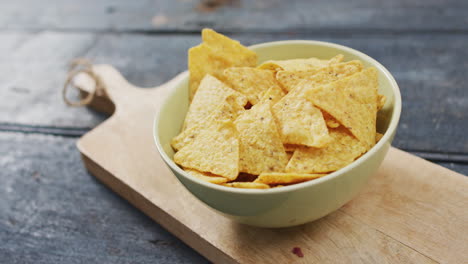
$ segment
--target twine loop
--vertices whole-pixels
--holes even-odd
[[[81,106],[85,106],[90,104],[96,95],[100,96],[105,94],[105,90],[99,77],[92,71],[93,64],[87,59],[82,58],[78,58],[73,60],[70,64],[69,72],[62,91],[62,97],[65,103],[69,106],[75,106],[73,107]],[[82,98],[78,101],[73,101],[68,99],[67,95],[68,87],[72,86],[73,87],[81,91],[85,90],[80,87],[73,82],[73,80],[79,73],[85,73],[93,79],[95,83],[95,89],[89,91],[86,97]]]

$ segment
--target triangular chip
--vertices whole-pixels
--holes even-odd
[[[234,67],[225,70],[224,75],[226,79],[228,84],[235,90],[243,94],[248,98],[249,102],[253,105],[257,104],[261,100],[261,96],[269,89],[274,87],[280,90],[282,90],[275,78],[274,72],[269,70],[264,70],[248,67]]]
[[[287,173],[263,173],[258,176],[258,178],[253,182],[256,183],[262,183],[271,185],[284,184],[291,184],[303,182],[319,178],[328,175],[326,174],[309,174]]]
[[[344,57],[340,54],[329,60],[325,60],[319,59],[314,57],[306,59],[301,59],[279,60],[270,60],[265,62],[261,64],[258,68],[276,71],[284,70],[289,71],[300,71],[317,70],[318,68],[325,67],[329,65],[341,62]]]
[[[262,94],[262,98],[261,101],[270,101],[271,105],[273,105],[275,104],[282,98],[286,95],[282,88],[278,86],[273,86],[275,87],[272,87]]]
[[[199,86],[200,82],[205,76],[206,74],[210,74],[223,81],[224,81],[223,70],[232,67],[240,67],[244,66],[249,67],[255,67],[257,63],[257,56],[254,52],[243,46],[239,42],[217,33],[210,29],[204,29],[202,32],[202,38],[204,43],[190,49],[188,53],[188,66],[190,74],[189,81],[190,100],[192,100]]]
[[[209,172],[220,176],[225,177],[229,180],[235,180],[239,172],[239,144],[238,133],[232,121],[218,121],[214,121],[206,124],[206,129],[201,133],[190,143],[174,154],[174,162],[183,167],[197,170],[201,172]]]
[[[279,136],[277,126],[270,109],[270,101],[265,101],[255,105],[249,110],[240,115],[235,122],[237,130],[239,131],[240,147],[239,171],[257,175],[263,172],[283,171],[288,161],[287,156]]]
[[[225,101],[227,97],[234,96],[236,100],[239,105],[244,106],[247,102],[247,98],[240,93],[232,89],[214,77],[210,75],[206,75],[200,84],[198,91],[189,107],[184,123],[184,130],[194,126],[198,124],[213,112],[217,108],[219,104]]]
[[[301,147],[296,149],[286,168],[286,172],[297,173],[326,173],[335,171],[353,162],[359,156],[366,151],[365,147],[343,127],[338,127],[340,128],[330,130],[330,134],[332,141],[324,148],[315,148]]]
[[[327,112],[332,116],[340,123],[344,125],[353,135],[363,143],[367,150],[371,148],[375,143],[377,102],[377,90],[378,84],[376,68],[369,68],[363,71],[346,78],[327,84],[306,90],[306,96],[314,105]]]
[[[224,177],[218,176],[217,175],[205,172],[201,172],[196,170],[190,169],[186,168],[188,169],[184,169],[186,173],[194,177],[204,181],[216,184],[220,184],[225,183],[229,180],[228,179]]]
[[[239,105],[236,100],[236,96],[229,96],[224,103],[220,103],[214,111],[207,117],[197,124],[189,128],[184,130],[178,135],[171,140],[171,146],[176,150],[180,149],[191,142],[205,129],[205,124],[210,123],[216,120],[234,121],[241,113],[245,111],[244,107]]]
[[[276,77],[279,83],[288,91],[292,90],[303,81],[306,80],[309,82],[313,82],[323,84],[335,81],[354,74],[363,70],[363,65],[361,61],[355,60],[349,62],[333,64],[326,67],[308,71],[277,71]]]
[[[266,189],[270,188],[270,186],[266,184],[253,182],[232,182],[230,183],[225,183],[222,185],[229,187],[237,188],[250,189]]]
[[[202,30],[202,37],[203,43],[210,47],[216,52],[222,56],[226,57],[230,61],[237,64],[237,66],[241,66],[254,67],[257,65],[257,54],[253,51],[242,45],[240,42],[218,33],[211,29],[206,28]]]
[[[290,93],[285,96],[277,103],[273,107],[273,112],[278,123],[281,139],[284,144],[294,144],[318,147],[323,147],[327,145],[330,139],[328,134],[328,130],[324,119],[322,113],[318,108],[314,107],[312,103],[301,97],[295,96]]]
[[[386,102],[386,98],[385,95],[378,94],[377,97],[377,109],[378,111],[381,110],[384,106]]]

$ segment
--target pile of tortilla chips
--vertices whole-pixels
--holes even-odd
[[[385,103],[385,97],[378,94],[378,78],[376,68],[365,68],[360,60],[344,61],[344,56],[339,54],[329,59],[308,58],[279,61],[267,61],[257,67],[257,54],[239,43],[210,29],[203,29],[202,34],[203,43],[189,50],[190,92],[190,105],[180,134],[173,138],[171,143],[176,152],[173,159],[192,177],[215,184],[238,188],[255,188],[264,189],[289,185],[322,177],[351,163],[370,149],[382,135],[376,132],[377,113]]]

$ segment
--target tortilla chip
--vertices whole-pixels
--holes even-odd
[[[204,181],[216,184],[220,184],[225,183],[229,180],[227,178],[218,176],[214,174],[208,173],[190,169],[184,169],[187,174]]]
[[[378,94],[377,97],[377,111],[381,110],[384,106],[386,102],[386,98],[385,95]]]
[[[275,104],[282,98],[286,95],[282,88],[278,86],[273,86],[275,87],[272,87],[263,93],[261,100],[261,101],[265,101],[267,100],[271,102],[271,106]]]
[[[330,135],[332,139],[331,143],[324,148],[315,148],[301,147],[296,149],[286,168],[286,172],[303,173],[327,173],[335,171],[353,162],[359,156],[366,151],[366,147],[354,137],[343,127],[330,130]]]
[[[323,84],[338,80],[356,73],[362,71],[363,67],[362,61],[354,60],[349,62],[333,64],[332,65],[314,70],[304,71],[277,71],[276,77],[279,83],[288,91],[292,90],[305,80],[308,82],[312,82],[318,84]]]
[[[306,59],[301,59],[279,60],[270,60],[265,62],[261,64],[258,68],[276,71],[282,70],[291,71],[301,71],[316,70],[319,68],[323,67],[343,61],[344,56],[340,54],[329,60],[325,60],[319,59],[314,57]]]
[[[217,120],[220,121],[220,120],[229,121],[229,120],[234,121],[239,115],[246,110],[236,102],[236,96],[231,95],[227,97],[224,103],[220,103],[214,111],[207,117],[197,124],[189,128],[184,130],[178,135],[171,140],[171,145],[176,151],[188,144],[196,138],[205,128],[205,123],[210,123]]]
[[[284,184],[290,184],[303,182],[319,178],[324,176],[328,174],[310,174],[288,173],[263,173],[259,175],[259,177],[253,182],[256,183],[262,183],[271,185]]]
[[[235,122],[236,127],[239,132],[240,146],[240,150],[239,171],[257,175],[263,172],[283,171],[288,161],[287,156],[280,138],[276,124],[271,111],[269,101],[265,101],[253,106],[250,110],[246,111],[237,118]]]
[[[224,82],[223,70],[232,67],[239,67],[243,66],[250,67],[255,67],[257,64],[257,56],[254,52],[243,46],[239,42],[217,33],[210,29],[204,29],[202,32],[202,38],[204,43],[189,49],[188,56],[188,66],[190,74],[189,81],[190,101],[192,101],[201,81],[205,76],[206,74],[210,74]]]
[[[385,135],[377,132],[376,135],[376,143],[380,141],[380,139]]]
[[[268,70],[263,70],[254,68],[246,67],[234,67],[225,70],[224,75],[226,79],[228,84],[235,90],[243,94],[248,98],[249,102],[253,105],[257,104],[261,99],[262,95],[270,88],[275,88],[282,91],[282,89],[279,85],[276,80],[273,72]]]
[[[257,63],[257,54],[253,51],[244,46],[238,41],[228,38],[228,37],[218,33],[211,29],[206,28],[202,30],[202,37],[203,43],[210,47],[216,52],[225,57],[227,56],[232,63],[236,63],[236,66],[256,67]]]
[[[245,106],[247,102],[247,98],[243,95],[227,86],[223,83],[214,77],[210,75],[206,75],[200,84],[198,91],[189,107],[184,123],[184,130],[194,126],[201,122],[208,116],[217,108],[219,104],[225,101],[227,97],[232,96],[236,98],[237,103],[241,106]]]
[[[371,148],[375,143],[376,124],[377,94],[378,81],[377,78],[377,70],[374,68],[370,68],[346,78],[334,82],[310,89],[305,92],[308,99],[317,107],[327,112],[332,116],[340,123],[350,130],[353,135],[363,143],[367,150]]]
[[[327,125],[327,127],[332,128],[336,128],[340,126],[339,122],[329,114],[326,112],[321,111],[324,117],[325,121]]]
[[[219,120],[215,120],[210,123],[205,124],[206,129],[201,133],[190,143],[174,154],[174,162],[183,167],[197,170],[203,172],[209,172],[229,179],[230,180],[235,180],[239,172],[239,135],[232,121]]]
[[[284,144],[294,144],[318,147],[324,147],[329,141],[328,130],[323,117],[322,113],[318,108],[314,107],[312,103],[302,97],[298,96],[291,92],[284,97],[277,103],[272,108],[278,124],[280,133],[281,139]]]
[[[228,187],[238,188],[251,189],[266,189],[270,188],[270,186],[266,184],[253,182],[230,182],[232,183],[227,183],[221,184]]]

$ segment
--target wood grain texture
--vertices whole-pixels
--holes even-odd
[[[76,128],[80,131],[86,131],[100,123],[105,117],[85,109],[67,108],[61,101],[58,92],[65,77],[66,61],[77,56],[86,56],[98,62],[110,63],[118,68],[129,81],[139,86],[154,86],[163,83],[186,68],[186,50],[199,41],[199,37],[182,35],[162,36],[135,35],[131,34],[94,36],[89,34],[69,34],[47,32],[38,34],[0,34],[0,39],[5,40],[5,52],[1,52],[0,68],[5,74],[0,75],[0,123],[8,123],[44,126],[54,128]],[[352,35],[304,34],[291,35],[249,34],[235,34],[231,35],[247,44],[284,39],[315,39],[329,41],[350,46],[366,53],[380,61],[393,73],[401,88],[403,100],[403,113],[395,141],[397,147],[415,151],[468,153],[468,141],[465,134],[468,123],[468,96],[464,84],[467,80],[468,65],[463,61],[468,55],[465,45],[468,38],[463,35],[413,35],[397,36],[357,34]],[[54,48],[56,52],[48,49],[40,54],[35,50],[46,46]],[[33,73],[27,78],[22,77],[25,71]],[[61,43],[75,43],[70,46]],[[450,42],[450,50],[446,47]],[[16,48],[17,42],[22,43]]]
[[[164,164],[152,143],[151,127],[153,115],[171,84],[155,89],[138,89],[130,85],[110,66],[100,65],[93,68],[101,78],[110,97],[116,104],[116,112],[110,119],[80,139],[78,147],[83,155],[86,166],[97,178],[213,262],[224,263],[286,263],[294,261],[305,263],[334,263],[338,262],[365,263],[431,263],[460,262],[468,259],[466,242],[468,217],[466,211],[468,180],[464,176],[440,167],[396,149],[390,151],[378,173],[359,196],[337,212],[318,221],[294,228],[276,229],[254,228],[236,224],[209,209],[185,190]],[[305,257],[300,259],[290,252],[295,247],[301,247]],[[125,155],[109,155],[109,153],[125,153]]]
[[[81,162],[80,156],[76,149],[76,139],[41,135],[26,135],[18,133],[0,133],[0,229],[0,262],[5,263],[157,263],[207,263],[209,262],[160,226],[113,193],[87,173]]]
[[[466,31],[468,24],[467,16],[468,8],[466,2],[454,0],[442,1],[432,0],[428,1],[418,0],[375,1],[369,0],[344,1],[340,0],[300,1],[261,0],[257,1],[237,0],[226,0],[208,1],[188,0],[184,1],[146,0],[139,1],[111,0],[100,1],[86,0],[75,2],[52,0],[46,5],[31,0],[19,0],[15,1],[1,1],[0,6],[2,13],[0,20],[0,29],[21,29],[38,30],[45,29],[103,31],[183,31],[188,32],[208,27],[231,31],[270,31],[321,30],[355,31],[360,30],[387,30],[391,31],[428,30]]]

